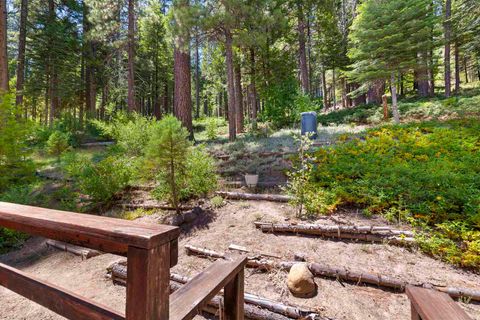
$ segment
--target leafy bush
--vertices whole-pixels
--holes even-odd
[[[213,140],[217,139],[218,136],[217,131],[217,120],[214,118],[209,118],[207,122],[206,129],[206,133],[207,137],[209,140]]]
[[[65,163],[64,168],[68,175],[73,178],[81,192],[91,197],[92,201],[108,201],[112,199],[114,195],[124,189],[131,181],[133,174],[131,163],[126,158],[115,155],[109,155],[96,161],[90,160],[87,156],[70,153],[64,157]]]
[[[60,159],[60,155],[68,149],[69,147],[70,134],[61,132],[62,131],[54,131],[50,136],[48,140],[47,141],[46,146],[48,153],[57,157]]]
[[[182,192],[184,198],[207,196],[211,192],[217,188],[218,178],[216,172],[215,160],[208,154],[203,146],[199,146],[191,149],[187,157],[186,172],[186,190]]]
[[[9,185],[30,180],[34,178],[34,167],[33,162],[28,159],[30,151],[26,144],[27,139],[30,127],[29,123],[17,118],[19,111],[15,105],[14,96],[6,94],[0,97],[0,187],[0,191]]]
[[[143,156],[151,136],[156,129],[157,121],[152,118],[148,118],[136,113],[127,114],[127,113],[118,112],[110,122],[103,122],[98,120],[92,121],[92,124],[96,126],[105,136],[108,136],[116,140],[117,146],[125,153],[130,156]]]
[[[264,95],[266,96],[265,106],[261,114],[261,119],[270,122],[275,128],[289,127],[299,123],[302,112],[309,111],[320,111],[322,108],[322,104],[320,100],[313,100],[309,97],[298,92],[298,88],[296,82],[287,81],[285,82],[272,85],[266,90]]]
[[[453,263],[470,267],[480,267],[478,259],[474,259],[472,255],[478,247],[478,239],[480,232],[480,159],[478,155],[480,143],[480,120],[453,120],[446,122],[429,122],[399,126],[389,126],[367,131],[362,137],[341,143],[335,147],[319,150],[315,155],[317,159],[313,175],[309,182],[308,188],[321,188],[335,195],[325,205],[340,204],[352,204],[363,206],[367,213],[381,213],[407,220],[424,227],[428,226],[434,229],[436,236],[442,239],[442,243],[431,247],[428,252],[441,256]],[[463,232],[445,231],[441,224],[464,221]],[[440,250],[444,245],[451,249],[448,253]],[[455,251],[450,244],[455,244]]]

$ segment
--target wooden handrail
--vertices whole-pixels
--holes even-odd
[[[406,293],[411,302],[411,320],[418,320],[472,320],[448,294],[440,292],[436,290],[428,289],[412,286],[407,286]]]
[[[70,319],[92,319],[165,320],[169,320],[169,287],[170,267],[176,264],[178,256],[178,246],[179,228],[153,224],[143,224],[117,219],[41,208],[0,202],[0,226],[28,233],[108,252],[127,256],[128,270],[126,314],[115,312],[88,299],[81,297],[5,265],[0,265],[0,284],[41,305]]]

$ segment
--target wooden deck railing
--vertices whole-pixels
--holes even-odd
[[[411,320],[472,320],[448,294],[434,290],[411,286],[407,286],[406,292],[411,302]]]
[[[178,257],[178,246],[179,228],[154,224],[143,224],[117,219],[0,202],[0,226],[48,238],[62,241],[110,253],[126,256],[128,266],[126,308],[126,313],[117,312],[91,300],[27,274],[4,264],[0,264],[0,285],[5,287],[69,319],[90,319],[95,320],[112,319],[145,320],[192,319],[201,306],[199,302],[206,303],[209,297],[225,287],[225,319],[243,319],[243,269],[246,259],[242,259],[221,268],[230,268],[230,272],[219,274],[213,279],[201,274],[195,278],[196,282],[185,286],[182,291],[171,296],[177,302],[172,306],[183,305],[175,309],[175,314],[170,314],[171,305],[169,294],[170,267],[176,265]],[[182,305],[182,299],[196,301],[196,304],[188,303]],[[202,288],[211,288],[207,292],[198,289]]]

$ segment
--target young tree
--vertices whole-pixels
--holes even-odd
[[[184,178],[187,165],[189,150],[191,144],[188,140],[188,131],[182,125],[180,121],[173,116],[167,114],[159,123],[153,134],[147,147],[147,151],[146,155],[149,164],[159,176],[160,180],[166,184],[160,186],[162,194],[167,195],[174,208],[180,213],[180,192],[185,183]]]
[[[0,0],[0,93],[8,92],[9,88],[8,66],[7,45],[7,11],[6,0]]]
[[[398,73],[414,69],[417,65],[416,53],[427,51],[430,41],[429,27],[436,22],[435,17],[429,8],[430,0],[407,0],[403,1],[389,0],[367,0],[359,6],[359,13],[354,21],[350,35],[352,46],[348,54],[353,61],[352,70],[349,74],[353,80],[364,84],[378,79],[390,80],[392,99],[392,108],[395,122],[399,124],[400,120],[397,104],[396,83]]]

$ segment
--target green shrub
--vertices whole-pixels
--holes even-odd
[[[217,120],[214,118],[210,118],[207,120],[206,129],[206,133],[207,137],[209,140],[213,140],[217,139],[218,136],[217,131]]]
[[[94,125],[106,136],[113,138],[116,142],[118,147],[126,154],[130,156],[143,156],[151,136],[155,130],[158,122],[152,118],[148,118],[136,113],[127,114],[119,112],[115,116],[110,122],[103,122],[98,120],[92,121],[92,125]]]
[[[109,155],[96,161],[90,160],[87,156],[70,153],[64,157],[65,164],[64,168],[68,175],[74,179],[76,185],[83,194],[90,196],[91,200],[103,202],[111,200],[115,194],[119,192],[129,185],[133,175],[131,163],[125,158],[117,155]]]
[[[430,253],[443,256],[447,261],[464,266],[480,267],[477,260],[471,256],[478,247],[477,240],[466,240],[460,235],[467,234],[476,239],[480,236],[480,157],[478,156],[480,143],[480,121],[473,119],[442,122],[435,121],[401,126],[388,126],[370,130],[360,137],[345,142],[327,149],[321,149],[316,152],[316,166],[307,188],[318,188],[333,194],[335,202],[339,204],[353,204],[364,207],[369,213],[385,214],[391,219],[407,220],[422,226],[431,226],[437,238],[442,238],[438,245],[432,245]],[[440,225],[463,220],[463,229],[447,230]],[[449,247],[444,253],[439,247]],[[450,245],[455,244],[455,249]]]
[[[59,131],[54,131],[50,136],[46,144],[46,148],[49,154],[56,156],[59,160],[61,155],[61,154],[67,150],[70,146],[69,147],[70,134]]]
[[[15,105],[14,96],[7,94],[0,97],[0,187],[0,191],[13,184],[26,182],[33,179],[35,170],[33,163],[28,157],[31,151],[27,146],[26,143],[30,128],[30,124],[24,120],[17,118],[20,111]]]
[[[206,196],[217,188],[218,178],[216,172],[216,166],[215,161],[207,152],[203,146],[197,146],[199,147],[192,148],[188,154],[186,168],[186,190],[182,193],[184,198],[199,197],[204,197]]]

